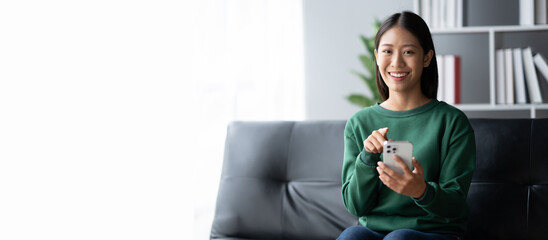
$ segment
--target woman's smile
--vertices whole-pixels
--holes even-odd
[[[393,71],[392,72],[388,72],[389,74],[394,80],[399,81],[403,80],[404,79],[408,76],[409,72]]]

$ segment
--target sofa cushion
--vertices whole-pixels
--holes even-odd
[[[468,196],[468,204],[470,208],[470,214],[465,239],[546,239],[548,216],[544,213],[548,212],[548,151],[548,119],[471,119],[470,121],[475,132],[477,152],[476,168]]]
[[[530,181],[529,205],[528,214],[528,239],[546,239],[548,234],[547,222],[548,222],[548,193],[548,119],[540,119],[532,121],[531,140],[531,155],[530,170],[531,174]]]
[[[211,237],[213,239],[335,239],[346,227],[357,224],[357,218],[348,213],[342,202],[341,187],[341,173],[344,121],[324,121],[320,122],[232,122],[228,128],[223,167]]]

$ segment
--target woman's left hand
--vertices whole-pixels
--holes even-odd
[[[378,171],[380,180],[388,187],[397,193],[405,195],[410,196],[417,199],[423,196],[426,189],[426,183],[424,179],[424,174],[422,166],[419,163],[413,156],[412,163],[415,169],[412,172],[409,168],[398,156],[394,156],[395,161],[398,163],[403,170],[404,174],[400,174],[390,168],[380,161],[378,163],[377,171]]]

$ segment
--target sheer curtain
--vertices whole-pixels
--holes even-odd
[[[216,197],[220,176],[227,123],[236,120],[304,120],[304,81],[302,25],[302,2],[293,0],[206,0],[201,2],[194,16],[192,37],[194,42],[192,71],[193,75],[193,98],[195,114],[191,115],[197,127],[191,129],[192,138],[189,149],[194,167],[192,181],[194,188],[192,193],[194,204],[194,239],[207,239],[213,218]]]

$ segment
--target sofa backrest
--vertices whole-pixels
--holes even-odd
[[[335,239],[344,228],[357,224],[357,218],[348,213],[344,207],[341,195],[341,172],[343,152],[343,132],[346,121],[304,121],[300,122],[233,122],[228,126],[223,167],[211,235],[211,239]],[[476,135],[477,155],[476,169],[468,196],[470,215],[465,239],[545,239],[548,234],[548,190],[548,119],[470,119]]]
[[[470,212],[465,239],[548,239],[548,119],[470,119],[475,132],[477,151],[476,168],[468,196]]]
[[[335,239],[344,228],[357,223],[357,218],[348,213],[342,202],[341,189],[341,173],[344,121],[330,121],[328,122],[232,122],[228,128],[223,166],[217,201],[217,205],[211,235],[211,239],[229,239],[233,238],[254,239]]]

